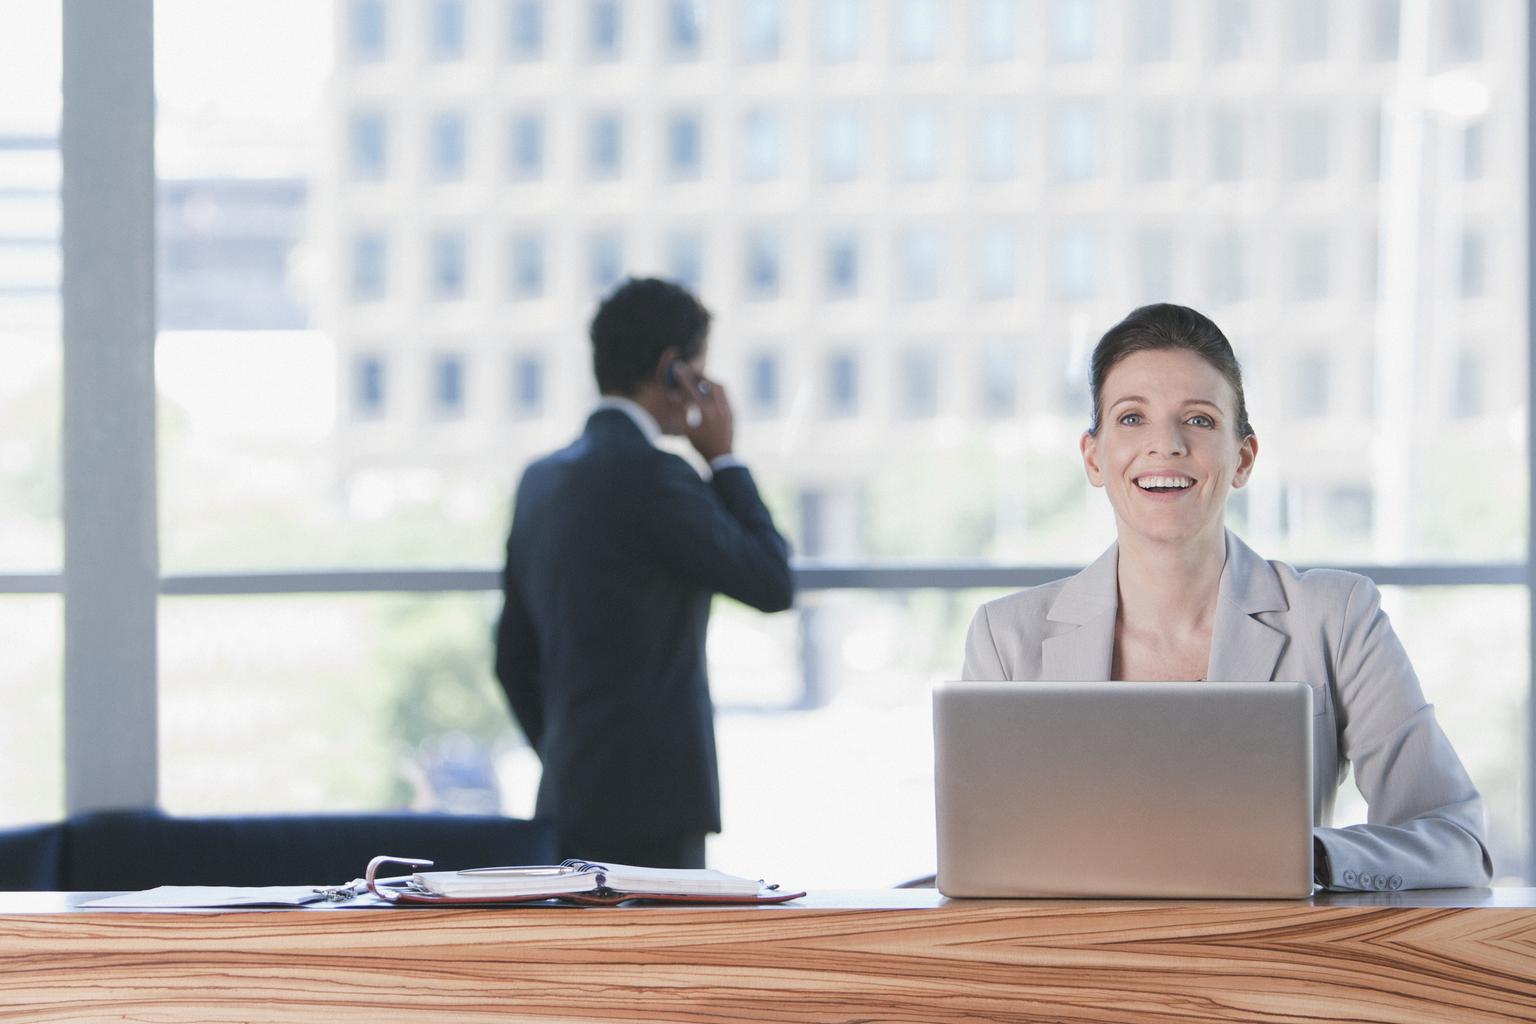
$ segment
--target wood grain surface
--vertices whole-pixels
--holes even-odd
[[[832,1022],[899,1021],[1107,1022],[1536,1021],[1536,890],[1514,890],[1485,900],[1323,900],[1286,902],[946,901],[929,891],[815,894],[798,905],[759,908],[389,909],[187,912],[98,911],[0,904],[0,1021],[507,1021]]]

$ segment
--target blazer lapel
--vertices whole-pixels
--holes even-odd
[[[1218,681],[1268,681],[1273,679],[1276,666],[1288,640],[1288,635],[1254,617],[1257,613],[1288,610],[1288,603],[1273,568],[1228,530],[1226,563],[1220,581],[1207,678]]]
[[[1066,581],[1046,616],[1060,632],[1043,640],[1041,651],[1041,679],[1047,681],[1104,681],[1109,679],[1112,665],[1115,620],[1118,606],[1118,545],[1112,545],[1098,560]]]

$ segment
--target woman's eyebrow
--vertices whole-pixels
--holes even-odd
[[[1129,402],[1138,402],[1146,404],[1148,400],[1142,396],[1136,395],[1127,395],[1119,398],[1113,401],[1109,407],[1113,408],[1121,404]]]

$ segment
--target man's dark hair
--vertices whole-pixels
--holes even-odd
[[[694,359],[704,347],[712,317],[693,294],[677,284],[656,278],[626,279],[600,303],[590,325],[594,369],[599,391],[606,394],[631,394],[654,370],[664,350],[675,346],[683,359]]]
[[[1175,349],[1189,351],[1201,357],[1226,379],[1234,392],[1236,433],[1240,439],[1255,434],[1248,420],[1241,370],[1229,341],[1213,321],[1192,308],[1168,303],[1159,303],[1138,307],[1103,335],[1092,354],[1090,383],[1092,404],[1092,420],[1089,433],[1096,435],[1100,426],[1102,388],[1111,369],[1124,358],[1139,351]]]

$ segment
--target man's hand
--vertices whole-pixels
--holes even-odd
[[[734,416],[723,386],[700,375],[685,363],[678,362],[677,374],[691,407],[687,420],[686,435],[699,454],[707,461],[732,453],[734,438]]]

